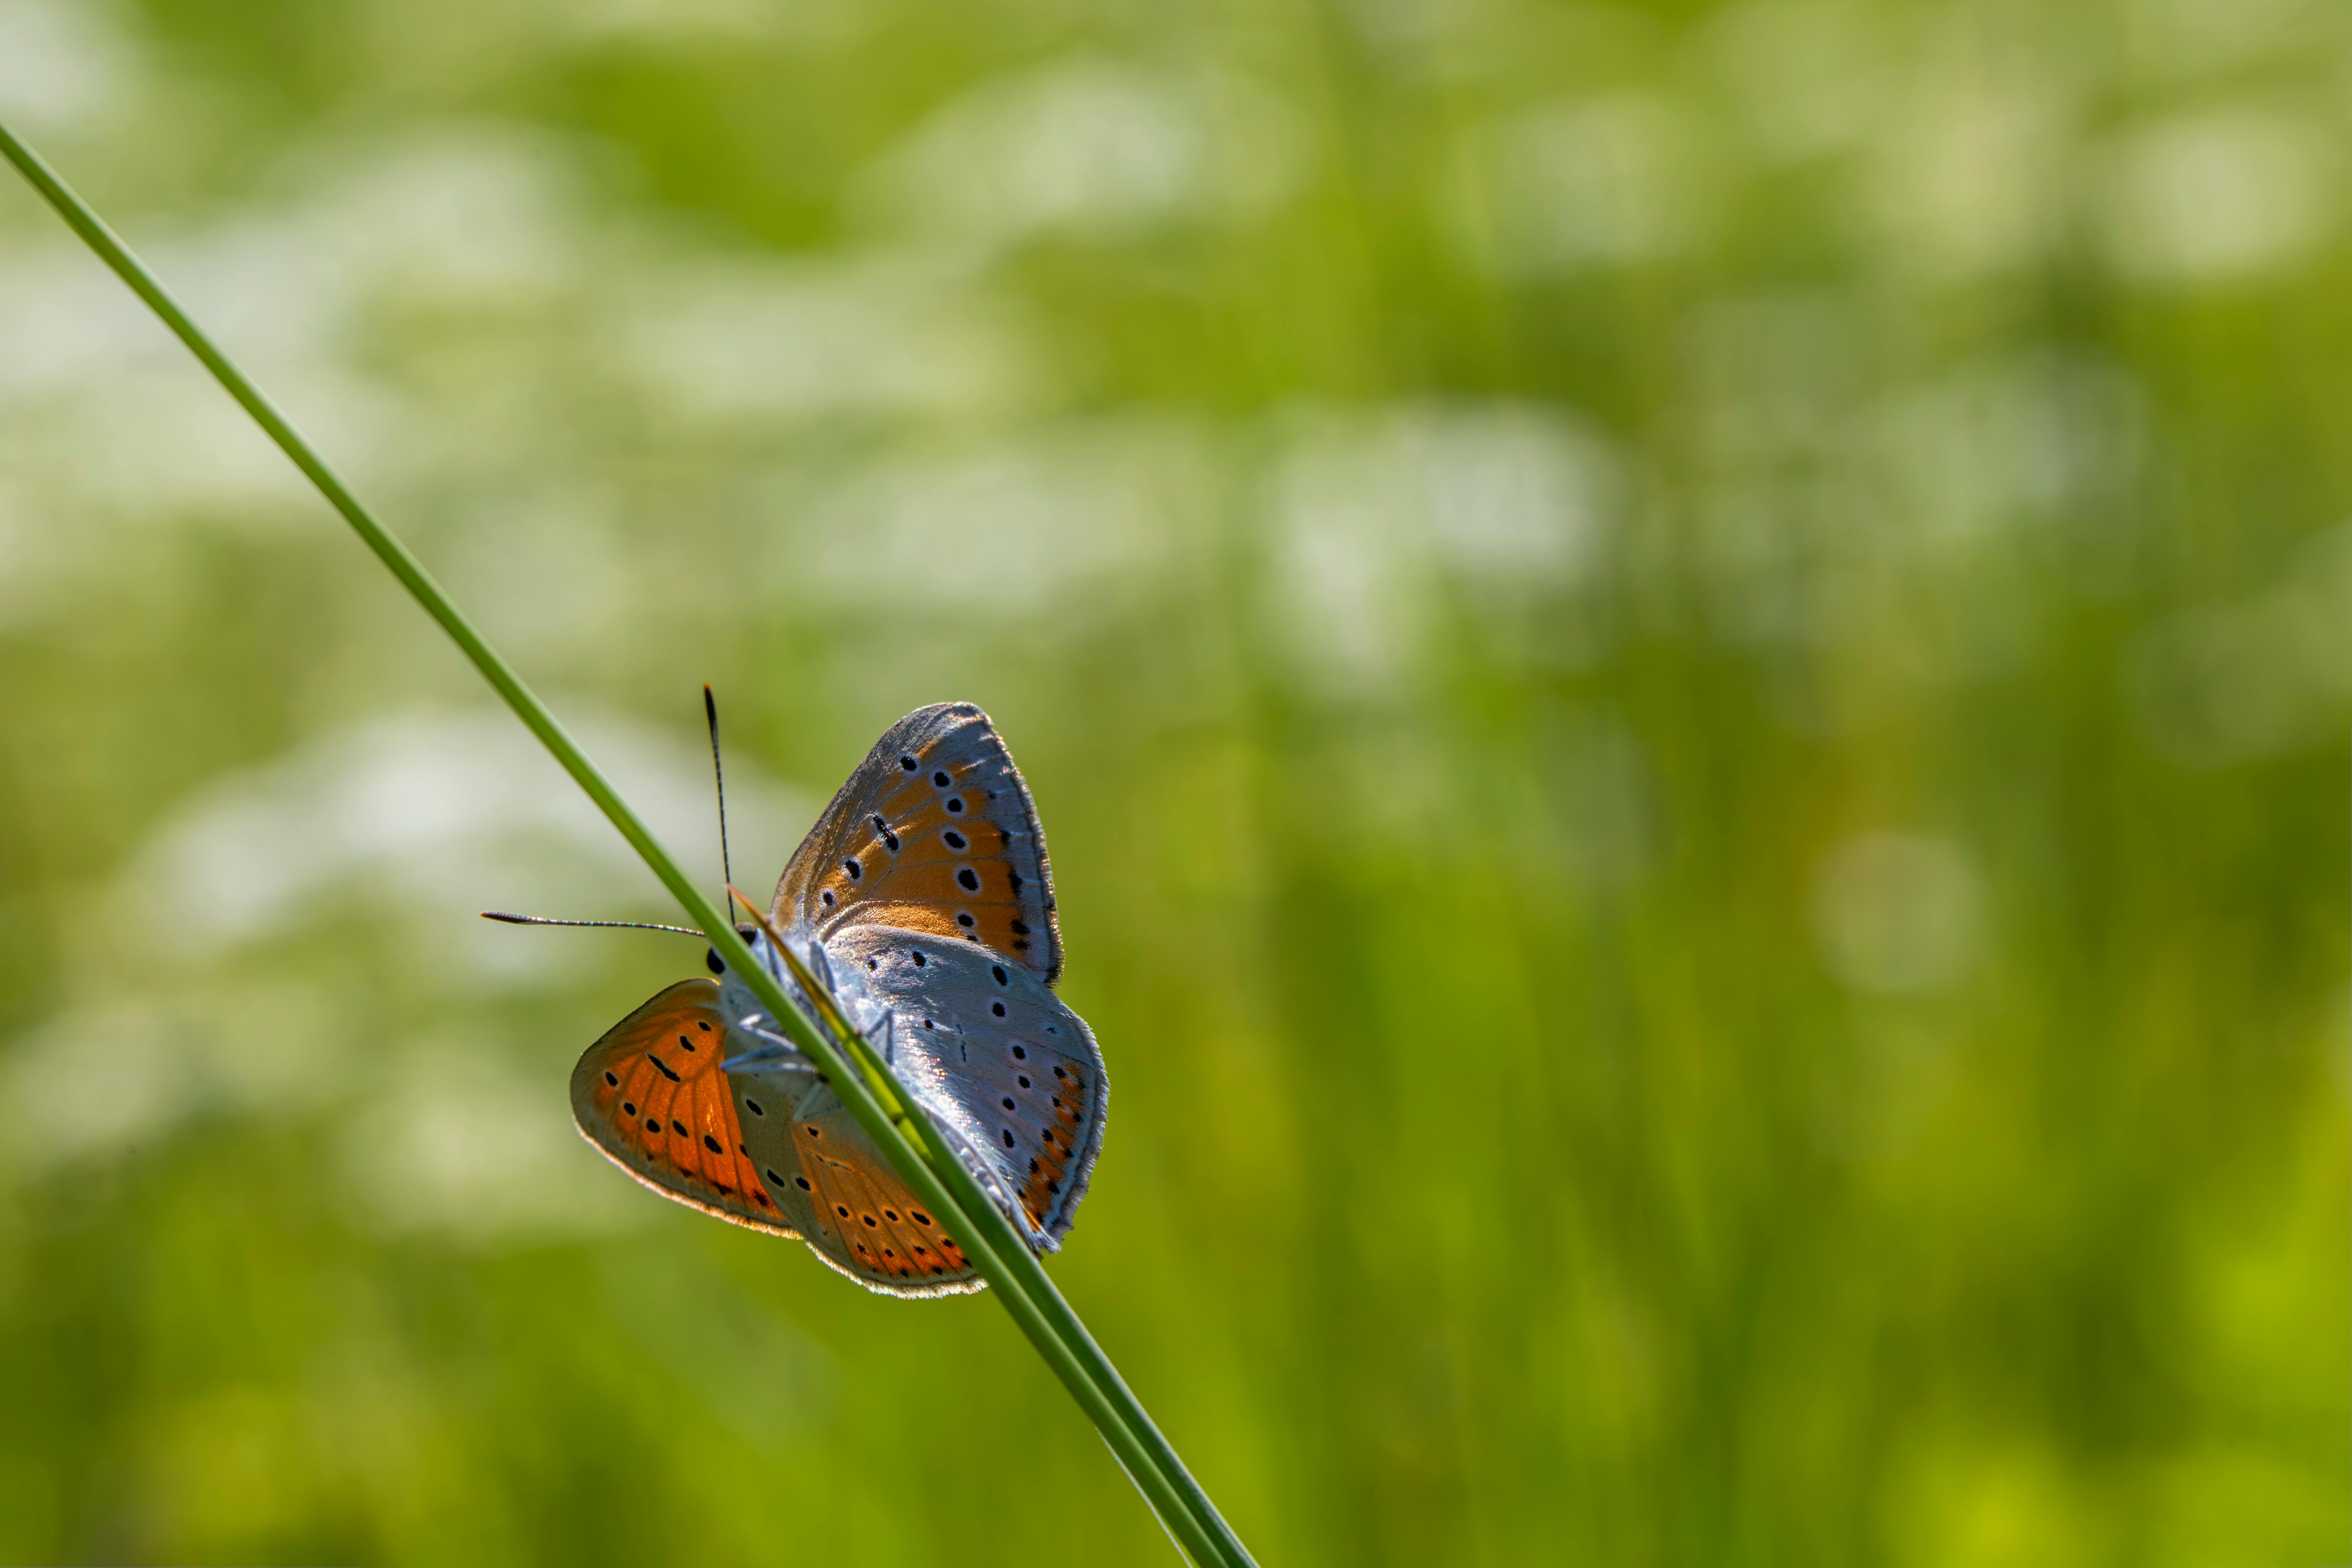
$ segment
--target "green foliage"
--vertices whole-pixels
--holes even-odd
[[[92,209],[32,150],[0,122],[0,152],[87,245],[158,317],[318,489],[453,643],[679,903],[711,944],[712,963],[742,976],[761,1004],[841,1097],[918,1200],[961,1238],[971,1262],[1087,1414],[1190,1563],[1246,1568],[1249,1557],[1029,1252],[1024,1239],[929,1121],[911,1110],[891,1070],[835,1006],[823,982],[804,966],[791,937],[768,922],[764,905],[731,887],[717,904],[703,895],[588,755],[406,549],[369,510],[267,396],[225,353]],[[774,952],[820,1016],[814,1025],[796,1010],[782,979],[759,962],[732,922],[736,906],[764,927]],[[707,686],[716,772],[718,737]]]
[[[987,705],[1030,777],[1055,853],[1074,1005],[1098,1030],[1116,1091],[1103,1166],[1055,1276],[1264,1562],[2329,1562],[2347,1541],[2347,818],[2345,213],[2336,188],[2344,20],[2294,4],[1338,7],[1151,13],[1013,7],[350,4],[0,8],[2,62],[48,16],[46,120],[1,100],[383,510],[679,850],[707,843],[696,688],[718,683],[743,781],[736,877],[756,887],[883,722],[947,696]],[[205,383],[21,192],[0,191],[0,1560],[1148,1561],[1166,1548],[1062,1393],[986,1300],[898,1305],[630,1187],[570,1134],[560,1085],[580,1047],[694,959],[654,936],[472,930],[478,908],[657,914],[659,895],[529,746]]]

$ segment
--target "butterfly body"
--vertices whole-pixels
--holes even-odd
[[[821,816],[780,879],[772,921],[981,1184],[1038,1251],[1056,1248],[1086,1189],[1101,1142],[1108,1090],[1099,1051],[1087,1026],[1052,993],[1062,953],[1045,851],[1027,788],[983,712],[968,703],[919,709],[886,733]],[[646,1186],[736,1224],[805,1240],[826,1263],[881,1293],[926,1297],[982,1288],[960,1246],[892,1169],[813,1066],[787,1043],[742,980],[721,968],[718,980],[687,980],[656,994],[588,1049],[572,1077],[574,1118],[590,1142]],[[754,952],[803,1012],[815,1015],[763,936],[748,932]]]

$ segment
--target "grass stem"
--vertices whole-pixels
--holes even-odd
[[[1182,1552],[1197,1564],[1250,1568],[1251,1559],[1007,1219],[948,1150],[927,1116],[905,1114],[887,1070],[835,1016],[818,1030],[794,1007],[719,909],[701,894],[558,720],[493,648],[402,542],[370,511],[267,395],[213,342],[110,228],[34,151],[0,122],[0,151],[87,244],[157,315],[307,477],[598,806],[799,1047],[826,1073],[853,1114],[904,1179],[938,1214],[960,1215],[963,1249],[1020,1328],[1092,1421]],[[922,1147],[908,1140],[898,1117],[917,1130]]]

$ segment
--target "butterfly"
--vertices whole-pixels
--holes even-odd
[[[922,707],[889,728],[840,789],[784,868],[768,919],[953,1150],[1035,1251],[1058,1250],[1101,1149],[1108,1089],[1101,1056],[1089,1027],[1054,994],[1063,955],[1045,845],[1027,786],[987,715],[971,703]],[[822,1261],[877,1293],[930,1298],[984,1287],[948,1226],[905,1184],[838,1098],[712,950],[709,973],[661,990],[589,1047],[571,1076],[571,1104],[579,1131],[606,1157],[653,1191],[730,1222],[808,1244]],[[814,1015],[757,925],[738,928],[796,1004]]]

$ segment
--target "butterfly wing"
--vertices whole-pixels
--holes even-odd
[[[983,710],[969,703],[945,703],[917,710],[887,731],[839,791],[789,864],[776,890],[773,916],[786,930],[804,926],[824,937],[862,925],[883,926],[979,944],[1001,961],[1027,969],[1051,986],[1060,973],[1061,947],[1045,846],[1026,784]]]
[[[830,1088],[817,1084],[795,1110],[791,1133],[799,1159],[794,1186],[811,1201],[814,1211],[804,1237],[826,1262],[873,1291],[907,1297],[931,1297],[976,1291],[985,1287],[960,1247],[920,1198],[910,1192]]]
[[[912,712],[885,734],[836,795],[784,871],[773,905],[780,924],[815,931],[836,963],[854,963],[890,1012],[892,1067],[1001,1200],[1024,1214],[1045,1247],[1066,1232],[1099,1148],[1108,1087],[1091,1031],[1050,992],[1062,959],[1046,850],[1025,784],[984,712],[971,704],[939,704]],[[719,1063],[732,1052],[714,982],[695,978],[667,989],[621,1022],[584,1055],[572,1079],[575,1121],[602,1152],[662,1194],[750,1227],[804,1239],[829,1264],[877,1292],[920,1298],[982,1289],[961,1248],[899,1178],[830,1089],[803,1074],[723,1071]]]
[[[982,1184],[1013,1194],[1048,1246],[1068,1231],[1101,1146],[1108,1091],[1101,1057],[1088,1026],[1053,993],[1038,974],[982,949],[920,931],[859,923],[839,932],[826,944],[835,964],[855,971],[892,1015],[887,1046],[894,1072],[935,1120],[957,1135],[982,1166]]]
[[[571,1078],[571,1099],[576,1123],[584,1136],[620,1168],[661,1194],[740,1225],[788,1237],[800,1234],[763,1184],[744,1137],[727,1072],[721,1069],[726,1032],[716,1006],[719,987],[698,977],[667,987],[616,1025],[584,1053]]]
[[[802,1175],[799,1151],[793,1145],[796,1106],[814,1083],[805,1073],[740,1072],[729,1075],[742,1139],[741,1151],[769,1195],[787,1234],[807,1240],[818,1236],[820,1228],[812,1184]],[[744,1044],[740,1037],[730,1045],[730,1052]]]
[[[803,1073],[727,1073],[718,1065],[729,1052],[714,982],[697,978],[668,987],[621,1022],[583,1056],[572,1079],[575,1119],[594,1146],[642,1183],[668,1197],[751,1228],[806,1240],[824,1261],[878,1292],[935,1297],[982,1288],[962,1252],[920,1201],[912,1197],[833,1091]]]

